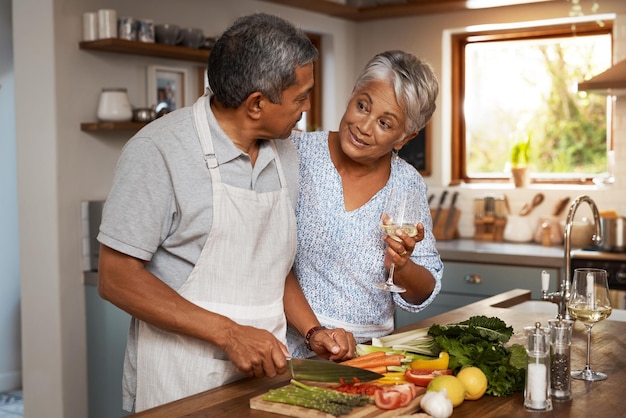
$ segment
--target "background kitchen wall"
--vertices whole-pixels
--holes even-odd
[[[82,265],[80,201],[106,198],[118,155],[128,136],[124,134],[90,134],[80,131],[80,123],[94,121],[99,92],[104,87],[127,87],[131,103],[136,106],[145,106],[146,66],[154,64],[192,69],[192,65],[175,61],[78,50],[82,29],[81,17],[84,12],[107,8],[117,9],[118,14],[153,19],[160,23],[176,23],[186,27],[200,27],[209,36],[218,34],[237,17],[257,10],[281,15],[308,31],[321,34],[324,54],[323,78],[324,82],[323,129],[336,129],[357,72],[373,54],[385,49],[404,48],[429,60],[441,78],[443,89],[433,128],[433,174],[427,180],[433,191],[446,185],[449,154],[446,113],[446,74],[443,30],[468,25],[567,16],[571,3],[538,4],[495,11],[486,10],[356,23],[254,0],[182,0],[171,2],[104,0],[32,0],[13,2],[13,22],[15,93],[15,140],[17,146],[17,174],[19,218],[23,374],[26,415],[30,417],[87,417],[85,305]],[[581,189],[556,190],[555,193],[591,192],[601,205],[618,205],[617,209],[626,209],[620,187],[605,191]],[[600,0],[601,12],[626,14],[626,2],[619,0]],[[458,202],[467,213],[475,189],[464,186]],[[618,160],[625,158],[624,134],[617,138]],[[515,192],[514,206],[534,190]],[[624,128],[623,115],[619,123]]]

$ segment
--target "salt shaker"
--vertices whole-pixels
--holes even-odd
[[[524,406],[528,409],[538,411],[538,410],[547,411],[553,410],[550,395],[550,332],[548,328],[542,328],[538,321],[533,327],[524,327],[528,339],[526,351],[528,355],[527,358],[526,381],[524,393]]]
[[[550,336],[550,383],[550,392],[552,399],[564,401],[572,400],[570,368],[571,358],[571,338],[574,321],[563,319],[552,319],[547,322],[549,322]]]

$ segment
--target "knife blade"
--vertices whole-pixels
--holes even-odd
[[[433,229],[435,229],[435,227],[440,216],[442,208],[448,192],[447,190],[444,190],[440,198],[433,222]]]
[[[455,216],[456,208],[456,202],[459,192],[455,191],[452,196],[452,198],[448,211],[448,213],[444,229],[444,236],[448,237],[447,236],[447,232],[448,230],[451,226],[453,222]]]
[[[330,361],[290,358],[288,360],[289,367],[292,377],[297,380],[304,380],[320,382],[339,382],[342,377],[346,382],[350,382],[355,378],[362,382],[372,381],[382,377],[384,375],[363,369],[339,364]]]

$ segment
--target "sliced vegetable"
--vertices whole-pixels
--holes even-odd
[[[355,367],[359,364],[370,362],[375,359],[380,360],[386,356],[386,352],[382,351],[374,351],[366,354],[360,355],[354,358],[341,362],[341,364]]]
[[[374,400],[377,407],[384,410],[391,410],[400,407],[401,403],[401,396],[400,392],[395,391],[391,391],[377,390],[374,395]]]
[[[407,383],[405,376],[405,372],[388,372],[383,374],[384,376],[374,381],[375,383],[380,384],[400,384]]]
[[[413,330],[372,339],[372,346],[385,347],[390,347],[397,350],[401,350],[430,355],[437,354],[432,351],[433,345],[433,340],[432,336],[428,335],[428,328],[421,328]]]
[[[417,359],[413,361],[410,365],[411,369],[422,370],[429,370],[436,369],[438,370],[447,369],[449,364],[449,355],[446,351],[439,352],[439,357],[435,359]]]
[[[432,370],[425,370],[407,369],[405,373],[405,377],[406,381],[410,382],[418,386],[423,387],[428,386],[428,383],[436,377],[442,375],[452,375],[452,369]]]
[[[371,353],[365,356],[352,359],[343,362],[340,364],[371,370],[380,373],[380,369],[385,374],[387,366],[400,366],[405,356],[402,354],[372,353]]]

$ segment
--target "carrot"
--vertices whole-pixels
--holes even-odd
[[[368,370],[374,372],[374,373],[383,374],[387,373],[387,366],[386,366],[382,365],[384,366],[369,367],[363,369]]]
[[[380,367],[395,366],[401,366],[401,361],[405,356],[402,354],[392,354],[390,355],[378,356],[370,359],[355,363],[351,364],[346,364],[346,361],[340,364],[348,365],[365,369]]]
[[[358,364],[368,362],[374,359],[383,359],[387,354],[383,351],[377,351],[375,352],[371,352],[342,362],[340,363],[344,365],[355,366]]]

